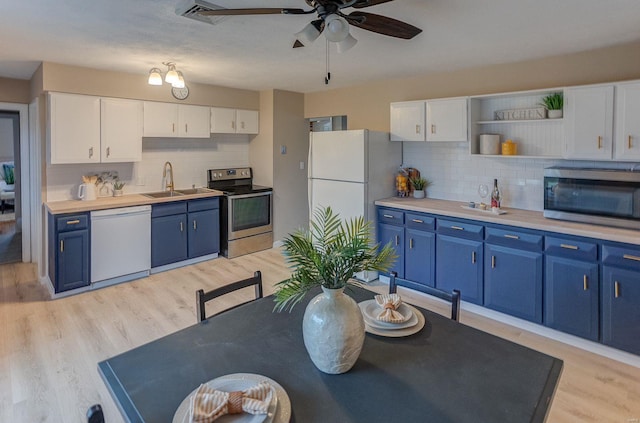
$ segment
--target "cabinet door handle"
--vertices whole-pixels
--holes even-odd
[[[491,267],[494,268],[495,268],[496,264],[496,257],[494,256],[492,256],[491,263]]]
[[[109,157],[110,157],[110,147],[107,147],[106,152],[106,156]]]
[[[614,294],[615,298],[619,298],[620,296],[620,285],[618,281],[615,281],[614,284]]]
[[[436,128],[434,124],[432,124],[431,127],[431,133],[434,134],[435,134],[436,129],[434,128]]]
[[[66,222],[67,225],[72,225],[79,224],[80,222],[80,220],[78,219],[74,220],[71,220]]]
[[[195,220],[193,220],[193,229],[196,230],[197,230],[197,221]]]
[[[185,123],[185,133],[188,133],[188,125],[189,124]]]
[[[420,134],[421,132],[421,125],[417,124],[415,130],[416,134]]]
[[[632,149],[632,136],[630,135],[628,135],[628,149]]]
[[[409,243],[410,250],[411,249],[413,249],[414,243],[414,242],[413,238],[410,238]]]
[[[420,224],[424,223],[424,221],[419,219],[413,219],[411,220],[415,223],[420,223]]]
[[[60,240],[60,252],[64,252],[64,241],[62,240]]]
[[[598,149],[601,149],[602,147],[602,136],[598,136]]]
[[[519,236],[510,234],[505,234],[504,237],[512,239],[516,239],[516,240],[520,239]]]
[[[172,123],[172,132],[175,133],[175,123]]]
[[[636,256],[627,254],[624,254],[623,257],[625,259],[636,261],[640,261],[640,256]]]
[[[244,129],[245,129],[245,123],[243,120],[241,123],[241,128]]]
[[[390,219],[394,219],[394,216],[392,215],[384,214],[383,217]]]
[[[399,237],[397,234],[395,237],[395,245],[398,246],[399,244]]]
[[[566,244],[560,244],[560,247],[565,249],[578,250],[579,250],[579,247],[577,246]]]
[[[231,121],[231,128],[234,129],[235,129],[235,122],[233,121]]]
[[[472,255],[470,256],[472,256],[471,260],[472,264],[475,264],[476,262],[476,252],[474,251],[472,251]]]
[[[93,149],[94,151],[93,147],[90,147],[89,150],[89,158],[92,158],[94,153]]]
[[[451,226],[451,229],[458,230],[459,230],[463,231],[464,229],[463,227],[455,226]]]
[[[583,277],[583,290],[586,291],[588,290],[588,276],[585,274]]]
[[[183,232],[184,231],[183,222],[180,222],[180,232]]]

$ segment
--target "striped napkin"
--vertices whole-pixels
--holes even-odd
[[[384,322],[395,323],[401,323],[406,320],[405,316],[396,310],[403,304],[400,295],[396,294],[382,294],[375,296],[375,300],[378,305],[384,309],[376,317],[376,319]]]
[[[210,423],[222,416],[228,414],[237,414],[243,412],[253,414],[267,414],[269,406],[272,400],[274,393],[274,388],[267,381],[263,381],[258,384],[243,391],[226,392],[211,388],[202,383],[190,400],[189,422],[194,423]]]

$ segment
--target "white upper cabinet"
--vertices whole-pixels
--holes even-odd
[[[144,137],[171,137],[194,138],[210,138],[209,123],[209,107],[204,106],[182,105],[171,103],[150,102],[144,101]]]
[[[178,133],[178,137],[199,138],[210,138],[210,107],[187,105],[178,105],[178,120],[179,124]]]
[[[142,160],[143,109],[143,105],[141,101],[133,100],[110,98],[104,98],[100,99],[101,109],[101,162],[133,162]]]
[[[51,164],[75,163],[95,163],[100,162],[100,98],[91,96],[57,93],[49,93],[48,118],[50,158]]]
[[[244,134],[258,134],[259,130],[259,115],[258,111],[211,107],[211,133],[224,133],[233,134],[237,133]]]
[[[468,125],[467,98],[453,98],[433,100],[426,101],[426,121],[427,125],[426,132],[426,141],[440,142],[441,141],[468,141],[468,133],[467,129]]]
[[[565,136],[565,150],[564,157],[568,159],[581,159],[608,160],[612,159],[613,133],[613,107],[614,89],[613,85],[573,87],[565,89],[564,106]]]
[[[615,129],[614,156],[616,160],[627,160],[640,161],[640,82],[636,82],[630,83],[623,83],[616,85],[615,90],[616,99],[615,116]]]
[[[425,101],[411,101],[409,102],[399,102],[391,103],[390,108],[390,141],[425,141],[425,120],[426,116],[425,109]]]

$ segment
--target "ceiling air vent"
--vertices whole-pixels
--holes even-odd
[[[198,12],[204,11],[225,9],[222,7],[203,0],[182,0],[176,7],[176,14],[182,16],[210,24],[216,24],[228,17],[229,16],[201,16]]]

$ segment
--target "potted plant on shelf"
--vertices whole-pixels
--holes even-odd
[[[411,179],[411,183],[414,189],[413,194],[414,198],[425,198],[426,193],[425,192],[428,187],[432,184],[431,181],[421,177]]]
[[[371,270],[383,272],[388,270],[397,257],[390,244],[383,247],[372,245],[370,237],[370,224],[362,216],[344,222],[329,207],[316,209],[308,231],[299,230],[284,239],[284,255],[293,272],[290,278],[276,284],[275,310],[280,311],[293,308],[312,288],[321,287],[323,291],[309,302],[303,317],[303,340],[311,359],[318,369],[328,374],[338,374],[346,372],[354,365],[361,351],[365,335],[365,327],[361,312],[355,301],[343,293],[346,286],[359,283],[353,278],[356,273]]]
[[[116,179],[113,183],[113,195],[116,196],[122,196],[123,194],[123,188],[125,184],[125,183],[121,181]]]
[[[548,118],[562,118],[563,114],[563,95],[560,91],[555,93],[551,94],[544,97],[540,105],[544,106],[547,110]]]

